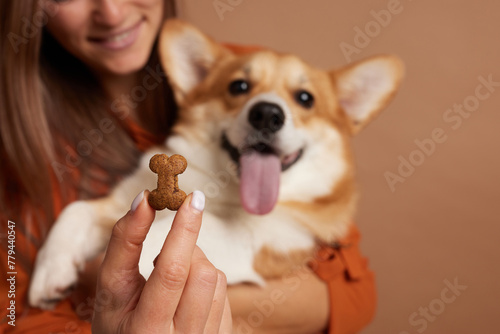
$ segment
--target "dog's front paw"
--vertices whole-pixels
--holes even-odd
[[[77,281],[78,275],[78,264],[72,256],[61,251],[55,253],[48,248],[43,247],[39,252],[36,263],[34,272],[32,276],[29,294],[29,302],[31,306],[46,309],[52,309],[58,302],[69,294],[72,288]]]
[[[85,260],[91,257],[101,246],[100,242],[101,238],[96,234],[95,217],[91,206],[83,201],[77,201],[65,208],[51,230],[45,243],[38,253],[33,272],[29,293],[29,303],[33,306],[48,309],[53,308],[58,301],[67,296],[71,288],[77,282],[79,269],[83,267]]]

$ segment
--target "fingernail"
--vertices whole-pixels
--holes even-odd
[[[197,190],[193,192],[190,205],[191,207],[200,212],[201,212],[204,210],[205,204],[205,196],[203,192]]]
[[[134,212],[137,208],[141,202],[144,197],[144,192],[146,191],[143,191],[137,195],[133,201],[131,205],[131,211]]]

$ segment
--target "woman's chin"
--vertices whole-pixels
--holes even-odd
[[[145,67],[149,58],[143,56],[143,60],[137,57],[128,57],[125,59],[118,59],[99,64],[95,68],[99,74],[110,76],[127,76],[136,73]]]

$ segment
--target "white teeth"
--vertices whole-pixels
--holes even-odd
[[[131,31],[127,32],[114,36],[110,38],[106,39],[106,41],[111,42],[117,42],[122,40],[126,38],[130,33],[130,32]]]

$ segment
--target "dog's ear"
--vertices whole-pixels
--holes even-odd
[[[163,26],[159,38],[159,51],[161,64],[166,72],[170,83],[174,91],[177,103],[182,104],[186,96],[199,84],[204,80],[207,74],[217,59],[230,51],[214,41],[199,30],[190,24],[178,19],[167,19]]]
[[[336,87],[340,106],[348,117],[351,127],[351,132],[353,135],[357,133],[366,125],[388,104],[396,92],[400,84],[404,71],[404,66],[401,60],[395,56],[383,55],[366,59],[330,73]]]

